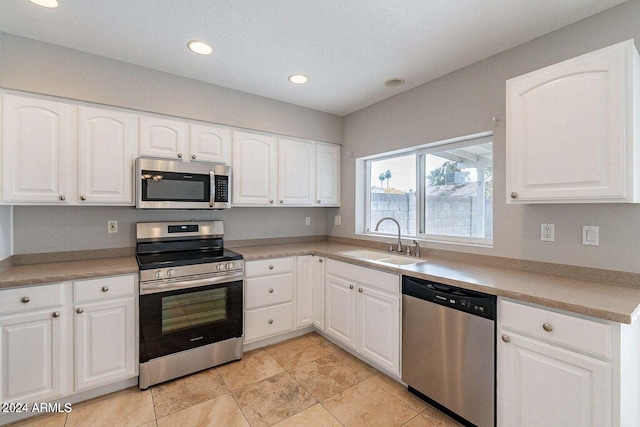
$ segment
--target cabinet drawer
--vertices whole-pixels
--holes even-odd
[[[499,316],[502,327],[565,346],[573,349],[609,359],[611,355],[611,328],[609,324],[535,307],[505,300],[500,300]]]
[[[74,302],[81,302],[95,300],[107,299],[117,297],[133,295],[135,291],[135,283],[133,274],[124,276],[113,276],[87,280],[77,281],[73,282],[74,296]]]
[[[245,343],[251,342],[260,339],[276,335],[293,330],[294,326],[294,312],[293,303],[288,303],[280,305],[249,310],[245,311]]]
[[[253,278],[246,279],[246,295],[245,308],[250,309],[293,301],[294,295],[294,278],[292,273],[288,274]]]
[[[390,293],[396,295],[400,295],[400,279],[399,275],[394,274],[381,271],[370,268],[358,266],[351,264],[329,259],[326,265],[326,273],[343,278],[349,281],[353,281],[365,284],[370,287],[376,288]]]
[[[247,278],[251,277],[273,275],[294,272],[294,257],[287,257],[285,258],[280,258],[245,262],[245,275]]]
[[[62,305],[64,301],[63,289],[64,288],[62,283],[40,286],[30,286],[0,291],[0,313],[7,313],[23,311],[27,311],[40,308]]]

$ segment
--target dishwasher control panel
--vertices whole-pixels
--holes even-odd
[[[406,276],[402,277],[402,294],[414,297],[458,310],[494,320],[496,316],[496,297],[491,295],[430,281]]]

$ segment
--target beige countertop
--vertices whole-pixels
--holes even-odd
[[[358,259],[340,254],[344,251],[364,248],[357,246],[332,242],[315,242],[230,248],[244,256],[245,261],[300,255],[316,255],[390,272],[398,273],[537,304],[622,323],[632,323],[640,314],[640,288],[634,288],[567,278],[506,268],[480,265],[468,262],[453,261],[448,259],[429,258],[429,251],[425,250],[426,256],[421,263],[400,267],[395,267]],[[138,267],[134,256],[14,266],[0,272],[0,289],[113,275],[137,273]]]

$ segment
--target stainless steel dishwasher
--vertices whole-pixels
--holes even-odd
[[[402,283],[402,379],[408,385],[411,392],[462,418],[465,424],[486,427],[495,427],[495,325],[496,297],[490,295],[414,278],[403,276]]]

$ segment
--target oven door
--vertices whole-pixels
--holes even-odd
[[[200,286],[192,288],[140,295],[140,362],[144,363],[152,359],[236,337],[242,337],[243,299],[243,281],[233,281],[220,284]]]

